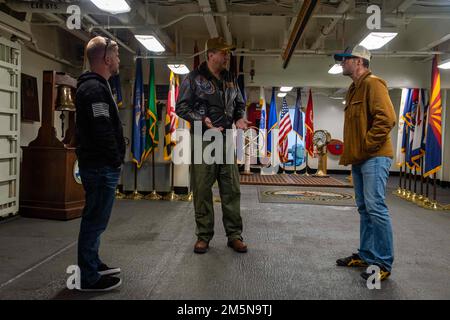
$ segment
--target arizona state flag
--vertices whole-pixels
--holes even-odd
[[[440,74],[437,65],[437,56],[435,55],[432,66],[432,81],[429,105],[429,111],[427,125],[427,133],[425,149],[425,163],[424,176],[427,177],[440,170],[442,163],[442,129],[441,125],[442,121],[442,106],[440,82]]]
[[[176,138],[175,134],[178,126],[178,117],[175,112],[175,107],[178,96],[178,91],[179,83],[178,76],[171,72],[170,75],[170,80],[167,106],[167,110],[165,120],[165,128],[164,151],[164,160],[171,160],[172,150],[173,147],[176,143]]]
[[[305,148],[306,150],[310,156],[313,156],[314,152],[313,139],[314,130],[313,113],[313,106],[312,93],[310,88],[309,93],[309,95],[308,102],[305,114],[305,125],[306,129]]]

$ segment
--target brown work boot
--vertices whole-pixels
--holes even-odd
[[[199,239],[195,244],[194,248],[194,252],[200,254],[206,253],[208,251],[209,247],[209,243],[203,240]]]
[[[228,246],[229,247],[234,249],[234,251],[241,253],[246,253],[247,251],[247,247],[243,242],[242,240],[238,239],[232,239],[234,240],[229,240],[227,244]]]

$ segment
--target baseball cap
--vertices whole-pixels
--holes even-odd
[[[339,53],[334,55],[334,59],[337,61],[342,61],[344,57],[357,57],[365,59],[369,61],[371,60],[371,55],[370,51],[363,46],[359,45],[357,45],[352,48],[351,47],[347,47],[344,51],[345,52]]]
[[[206,41],[205,46],[205,51],[213,49],[218,50],[235,50],[236,48],[235,46],[227,43],[223,37],[215,37],[217,38],[212,38]]]

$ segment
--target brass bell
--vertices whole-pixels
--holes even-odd
[[[57,96],[56,111],[76,111],[76,108],[74,102],[73,95],[73,91],[71,87],[63,85],[59,85],[58,88]]]

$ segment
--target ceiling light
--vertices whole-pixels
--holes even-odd
[[[158,39],[155,36],[151,35],[135,35],[136,39],[148,50],[154,52],[163,52],[166,50],[165,49]]]
[[[181,63],[168,63],[167,65],[171,71],[175,73],[176,74],[188,74],[190,71],[188,67],[185,64]]]
[[[281,87],[280,90],[282,92],[289,92],[294,88],[292,87]]]
[[[398,33],[394,32],[372,32],[365,38],[359,44],[365,47],[369,50],[374,50],[379,49],[396,37]]]
[[[345,99],[343,102],[342,100],[342,104],[345,105],[346,103]]]
[[[342,66],[339,64],[335,64],[329,69],[328,73],[331,74],[339,74],[343,72]]]
[[[286,96],[288,94],[285,92],[280,92],[276,95],[280,98],[282,98]]]
[[[127,2],[124,0],[91,0],[91,2],[101,10],[104,11],[108,12],[112,14],[116,14],[129,12],[131,9]]]
[[[442,62],[438,65],[438,68],[443,69],[450,69],[450,59],[446,60]]]

